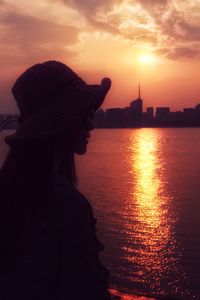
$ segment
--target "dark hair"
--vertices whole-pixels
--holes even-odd
[[[18,142],[11,147],[6,159],[0,171],[0,237],[2,242],[2,247],[0,251],[4,252],[1,257],[6,257],[6,249],[3,245],[9,245],[9,249],[12,249],[13,245],[19,245],[18,251],[20,251],[20,245],[23,244],[22,239],[24,239],[30,231],[35,222],[38,222],[39,219],[43,217],[44,213],[53,199],[53,192],[55,176],[53,168],[56,140],[46,139],[40,141]],[[74,154],[69,151],[61,163],[59,173],[66,178],[71,184],[75,184],[76,176],[74,162]]]
[[[34,185],[40,181],[40,179],[47,185],[52,184],[53,168],[53,163],[55,152],[55,147],[57,144],[57,139],[46,138],[46,139],[34,141],[19,142],[10,147],[9,153],[6,158],[0,171],[0,189],[2,181],[9,180],[10,187],[14,183],[19,182],[17,184],[29,181],[29,185],[33,184],[33,180],[35,181]],[[74,153],[68,151],[63,159],[59,168],[59,173],[69,182],[74,185],[76,184],[76,177],[75,166]]]

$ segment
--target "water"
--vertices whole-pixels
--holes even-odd
[[[92,204],[98,220],[98,235],[106,246],[102,258],[104,262],[110,269],[111,284],[125,291],[137,293],[177,296],[181,299],[200,299],[200,216],[200,128],[186,128],[174,129],[107,129],[94,131],[86,155],[77,157],[77,164],[79,179],[79,188],[88,198]],[[0,164],[3,159],[7,150],[0,140]]]

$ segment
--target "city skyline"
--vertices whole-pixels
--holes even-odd
[[[141,99],[143,102],[142,107],[146,109],[147,110],[149,108],[157,109],[158,108],[170,108],[168,109],[172,112],[183,111],[185,109],[193,109],[197,106],[200,105],[200,98],[198,103],[197,103],[193,106],[191,106],[183,107],[178,110],[171,110],[171,107],[169,106],[164,106],[160,105],[156,107],[152,105],[147,106],[146,104],[145,106],[145,102],[142,96],[142,90],[141,83],[139,83],[138,86],[138,97],[135,99],[132,98],[132,99],[129,104],[134,101],[138,99]],[[108,107],[110,108],[106,108],[109,109],[122,108],[122,109],[126,107]],[[101,108],[104,110],[106,109]]]
[[[165,106],[161,106],[155,107],[153,106],[145,107],[145,102],[142,96],[141,86],[139,82],[138,89],[138,98],[130,100],[129,106],[123,107],[114,107],[105,109],[101,108],[96,111],[94,119],[94,124],[95,128],[118,128],[122,127],[126,128],[137,127],[185,127],[200,127],[200,103],[196,103],[195,107],[182,107],[181,110],[176,111],[172,111],[170,107]],[[7,124],[6,127],[11,129],[15,129],[17,125],[17,120],[20,115],[19,113],[13,114],[2,114],[0,111],[0,125]],[[7,121],[9,119],[13,121]]]
[[[94,123],[96,128],[116,128],[147,127],[200,127],[200,103],[198,103],[193,107],[183,107],[182,110],[175,111],[171,111],[170,107],[163,106],[153,107],[154,106],[148,107],[143,111],[144,103],[141,94],[141,88],[139,83],[138,90],[138,95],[137,99],[131,101],[129,105],[123,108],[116,107],[105,109],[107,110],[99,109],[95,114]]]

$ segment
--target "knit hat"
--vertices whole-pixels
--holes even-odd
[[[97,110],[103,102],[105,97],[109,90],[111,85],[111,82],[109,78],[103,78],[100,85],[88,85],[74,72],[69,67],[62,63],[57,61],[48,61],[43,63],[34,65],[25,71],[16,81],[12,89],[12,92],[16,100],[20,113],[20,125],[15,133],[6,137],[5,140],[10,145],[19,140],[36,139],[51,136],[68,129],[72,129],[80,124],[84,118],[88,114]]]

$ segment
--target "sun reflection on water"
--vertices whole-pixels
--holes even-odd
[[[176,214],[170,214],[170,205],[172,198],[167,190],[167,181],[164,169],[164,159],[161,157],[159,149],[160,145],[160,138],[158,130],[141,129],[134,133],[131,141],[129,162],[130,166],[130,173],[133,182],[129,198],[126,204],[126,209],[124,216],[126,220],[125,233],[127,236],[127,244],[124,248],[128,254],[123,258],[129,263],[133,265],[133,270],[131,276],[133,281],[144,285],[151,290],[155,290],[157,294],[165,294],[165,287],[171,285],[171,289],[174,293],[178,289],[177,278],[178,269],[177,264],[179,257],[174,254],[176,250],[176,241],[173,234],[173,227],[176,221]]]
[[[143,229],[148,230],[149,237],[144,243],[145,245],[150,247],[158,244],[158,235],[159,237],[159,242],[161,242],[160,237],[162,237],[162,244],[167,242],[170,237],[170,229],[169,224],[166,223],[166,216],[163,210],[163,204],[170,200],[170,195],[165,196],[161,194],[162,186],[162,182],[161,173],[158,177],[158,171],[162,168],[159,164],[157,153],[157,137],[154,132],[143,131],[142,133],[139,132],[137,144],[137,148],[135,150],[133,147],[132,160],[132,169],[134,174],[135,182],[135,187],[133,191],[133,195],[136,200],[137,204],[137,213],[136,218],[143,227]],[[162,226],[164,224],[167,226]],[[135,147],[135,144],[132,146]]]

